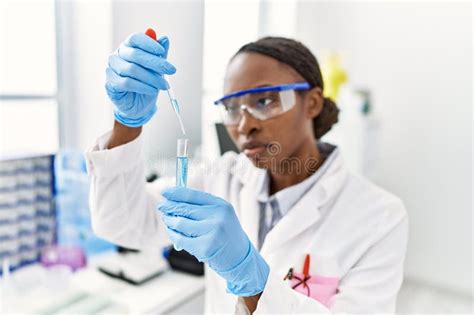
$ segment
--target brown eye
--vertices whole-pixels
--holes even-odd
[[[256,107],[262,109],[260,108],[265,108],[267,106],[272,103],[273,100],[270,98],[261,98],[259,99],[258,99],[256,103]]]
[[[240,110],[240,106],[230,105],[224,105],[225,110],[229,113],[239,112]]]

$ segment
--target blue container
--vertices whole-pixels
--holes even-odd
[[[89,194],[89,179],[86,172],[86,166],[84,157],[82,153],[75,151],[64,151],[56,156],[55,163],[55,181],[56,195],[55,199],[57,215],[57,237],[59,245],[78,245],[83,248],[88,256],[111,250],[115,250],[116,246],[104,240],[100,239],[93,233],[91,228],[90,211],[88,202]]]

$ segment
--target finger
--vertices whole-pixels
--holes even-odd
[[[178,231],[174,230],[171,228],[166,227],[166,231],[170,239],[173,243],[175,247],[175,249],[180,250],[184,249],[185,250],[194,255],[193,252],[192,242],[193,238],[190,238],[184,235]]]
[[[177,251],[181,251],[183,248],[177,243],[181,243],[180,240],[183,235],[180,234],[182,233],[179,233],[167,227],[166,228],[166,232],[168,235],[174,246],[174,247]]]
[[[177,216],[164,215],[162,215],[162,219],[164,223],[167,227],[179,232],[184,235],[188,237],[193,237],[193,238],[205,235],[213,229],[212,224],[209,224],[209,221],[202,220],[200,221],[193,220],[185,217]]]
[[[156,95],[158,91],[157,89],[147,84],[128,77],[122,77],[114,72],[112,68],[108,67],[106,70],[106,75],[107,79],[106,88],[115,92],[134,92],[139,94],[152,95]]]
[[[217,246],[208,246],[213,244],[213,238],[208,234],[202,236],[194,237],[196,238],[187,237],[178,231],[172,229],[167,227],[166,230],[169,237],[175,246],[179,250],[183,249],[185,250],[202,262],[205,262],[216,255],[219,254],[220,250]]]
[[[212,214],[209,206],[202,206],[191,204],[167,200],[158,205],[158,209],[163,213],[167,215],[174,216],[178,216],[188,218],[194,220],[205,220],[210,218]]]
[[[220,198],[205,192],[191,189],[183,187],[171,187],[162,191],[162,194],[166,199],[178,202],[183,202],[191,204],[200,205],[229,205],[226,201]]]
[[[129,77],[141,82],[149,85],[157,89],[162,90],[166,90],[168,87],[166,80],[155,72],[144,68],[138,65],[124,60],[117,55],[114,54],[109,57],[109,66],[117,74],[122,77]]]
[[[143,33],[134,33],[127,38],[123,44],[130,47],[138,48],[151,54],[159,56],[166,56],[166,49],[157,41],[153,39],[147,35]]]
[[[163,36],[158,39],[158,43],[165,49],[165,52],[163,56],[165,58],[167,58],[169,50],[169,44],[170,46],[169,39],[167,36]]]
[[[151,70],[156,72],[159,74],[166,74],[170,75],[176,73],[176,68],[164,58],[150,53],[140,49],[127,46],[121,46],[118,51],[119,56],[126,61],[134,63]]]

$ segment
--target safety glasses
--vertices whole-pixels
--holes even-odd
[[[266,120],[272,118],[288,111],[296,105],[296,91],[301,90],[306,90],[310,88],[309,83],[305,82],[300,83],[295,83],[261,87],[243,90],[226,95],[214,102],[218,106],[224,124],[230,126],[239,124],[244,110],[248,112],[253,117],[260,120]]]

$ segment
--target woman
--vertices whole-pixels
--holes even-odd
[[[252,313],[349,312],[394,312],[396,297],[402,281],[407,235],[407,217],[401,200],[365,180],[347,173],[337,147],[319,141],[337,120],[337,106],[323,95],[323,84],[317,60],[303,44],[287,38],[267,37],[243,46],[229,62],[224,83],[225,95],[215,103],[223,113],[223,120],[231,137],[241,150],[241,154],[227,153],[209,168],[190,178],[189,185],[193,189],[173,187],[173,179],[160,179],[152,184],[145,184],[141,134],[142,125],[149,121],[156,111],[155,103],[158,91],[168,88],[161,75],[172,75],[176,69],[166,60],[169,44],[168,38],[162,37],[157,41],[138,33],[130,36],[108,60],[106,90],[115,107],[115,123],[112,131],[102,136],[86,154],[92,179],[91,202],[93,228],[99,236],[124,246],[134,248],[157,247],[169,237],[177,249],[184,249],[206,263],[206,311],[213,313],[248,312]]]

